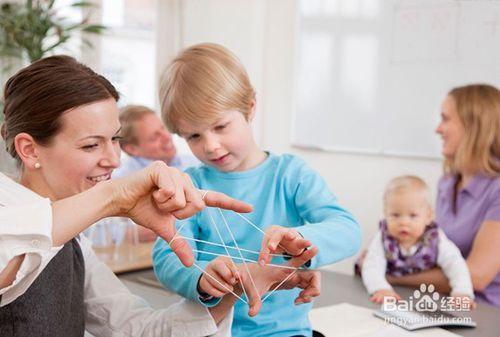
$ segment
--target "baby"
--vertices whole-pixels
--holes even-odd
[[[471,279],[466,263],[457,247],[451,242],[432,220],[432,212],[429,189],[423,180],[414,176],[401,176],[391,180],[386,188],[384,196],[384,213],[385,219],[380,222],[380,227],[369,247],[361,269],[363,282],[371,296],[370,300],[376,303],[382,303],[385,297],[392,297],[399,300],[399,296],[393,289],[386,279],[386,275],[399,276],[416,273],[439,266],[450,281],[451,290],[451,297],[467,297],[472,300],[474,296]]]

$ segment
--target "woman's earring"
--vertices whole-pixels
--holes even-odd
[[[41,166],[42,165],[38,162],[37,161],[34,165],[34,166],[35,169],[39,169]]]

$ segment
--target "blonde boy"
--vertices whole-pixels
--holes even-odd
[[[244,258],[257,262],[257,257],[253,252],[264,250],[259,259],[261,272],[265,272],[272,253],[280,253],[278,242],[285,238],[290,242],[287,251],[293,255],[303,254],[305,247],[303,237],[317,247],[319,253],[307,264],[312,268],[338,261],[355,253],[360,245],[360,228],[350,213],[341,207],[320,176],[297,157],[290,155],[277,155],[261,150],[254,140],[251,124],[255,116],[256,101],[255,92],[244,68],[236,57],[224,47],[213,44],[199,44],[184,50],[171,63],[163,78],[160,91],[163,119],[170,131],[184,137],[194,155],[204,164],[187,171],[198,188],[220,191],[254,205],[254,211],[248,219],[268,234],[264,236],[235,213],[223,212],[232,233],[224,230],[222,220],[217,212],[206,212],[190,219],[183,226],[182,235],[188,239],[198,253],[196,262],[204,272],[195,268],[187,269],[180,264],[165,242],[158,241],[153,252],[155,271],[162,283],[183,296],[208,306],[215,304],[238,282],[231,271],[231,261],[201,252],[210,251],[225,255],[224,248],[208,244],[212,242],[233,246],[232,234],[240,248],[246,249]],[[294,305],[299,289],[275,293],[266,300],[258,316],[250,317],[244,303],[240,301],[236,304],[232,331],[234,336],[248,335],[261,336],[310,336],[312,332],[307,316],[312,304]],[[211,215],[215,218],[218,230],[212,224]],[[232,248],[231,255],[238,256]]]

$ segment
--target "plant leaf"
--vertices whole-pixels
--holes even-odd
[[[80,2],[75,2],[71,4],[71,7],[90,8],[88,7],[98,7],[97,4],[91,2],[85,1],[78,1]]]
[[[90,33],[100,34],[108,28],[102,25],[97,25],[97,24],[95,25],[88,25],[83,28],[82,31]]]

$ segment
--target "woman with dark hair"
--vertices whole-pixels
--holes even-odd
[[[189,217],[207,206],[221,207],[240,212],[250,212],[250,206],[213,191],[199,192],[183,173],[160,162],[156,162],[126,178],[109,180],[111,173],[119,164],[119,125],[117,102],[119,96],[114,87],[103,77],[68,56],[54,56],[33,63],[9,79],[5,87],[5,122],[1,127],[8,151],[17,161],[20,169],[19,184],[0,173],[0,322],[1,336],[83,336],[85,329],[97,336],[156,336],[187,335],[191,336],[222,335],[230,330],[231,317],[227,317],[236,298],[227,295],[219,305],[208,310],[193,303],[184,302],[155,312],[139,298],[131,294],[105,265],[97,259],[88,242],[78,234],[100,218],[111,216],[127,216],[170,242],[175,234],[175,220]],[[193,264],[193,252],[183,239],[173,241],[173,249],[186,266]],[[263,293],[283,277],[283,270],[270,275],[264,275],[255,281]],[[317,291],[317,277],[310,277],[304,296],[313,296]],[[291,287],[304,282],[300,273],[296,273],[283,287]],[[297,267],[312,257],[305,253],[292,260]],[[258,294],[249,300],[256,305],[260,300]]]
[[[444,175],[439,182],[436,209],[436,221],[451,241],[457,245],[467,262],[477,299],[500,308],[500,132],[500,91],[493,86],[482,84],[473,84],[452,89],[442,104],[441,121],[436,131],[442,138],[442,153],[445,158]],[[441,269],[435,268],[421,273],[388,279],[392,284],[401,285],[417,286],[423,283],[434,284],[437,290],[446,293],[450,291],[449,283]]]

